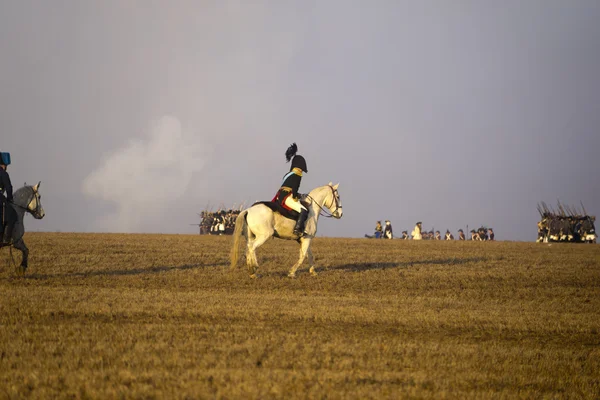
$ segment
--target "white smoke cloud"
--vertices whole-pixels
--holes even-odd
[[[115,151],[107,156],[100,167],[87,176],[83,181],[82,190],[86,195],[112,203],[115,207],[115,212],[98,218],[96,228],[103,231],[122,232],[137,232],[150,230],[160,232],[163,220],[168,219],[169,210],[174,211],[178,200],[186,193],[191,182],[193,173],[202,169],[208,153],[196,137],[184,133],[178,119],[171,116],[164,116],[154,123],[145,138],[132,140],[124,147]]]

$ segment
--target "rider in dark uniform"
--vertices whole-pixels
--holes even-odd
[[[6,170],[8,165],[10,165],[10,154],[5,152],[0,153],[0,223],[4,228],[0,246],[9,245],[12,239],[12,233],[15,221],[7,217],[8,213],[6,209],[13,200],[13,189],[9,175]]]
[[[303,156],[296,154],[298,149],[296,143],[293,143],[287,150],[285,154],[287,162],[292,161],[290,171],[283,178],[281,186],[273,200],[285,208],[295,210],[300,214],[293,231],[294,235],[302,236],[304,232],[304,227],[308,214],[308,210],[299,200],[299,189],[303,172],[308,172],[306,162]]]

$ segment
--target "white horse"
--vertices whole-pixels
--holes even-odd
[[[256,204],[241,212],[237,218],[233,236],[234,242],[231,254],[231,267],[237,266],[239,255],[239,239],[243,234],[247,240],[246,261],[250,277],[257,278],[258,263],[255,250],[272,237],[276,237],[289,240],[298,240],[300,244],[300,258],[291,268],[288,274],[289,277],[295,277],[296,271],[308,255],[311,276],[316,274],[313,255],[311,249],[311,241],[316,236],[318,219],[322,212],[329,213],[323,215],[338,219],[342,217],[342,206],[338,190],[339,183],[335,185],[331,183],[314,189],[305,197],[309,204],[309,211],[303,236],[299,237],[293,233],[295,221],[284,217],[263,204]]]

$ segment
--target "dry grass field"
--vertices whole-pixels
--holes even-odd
[[[412,242],[359,239],[318,238],[313,242],[319,277],[310,276],[305,265],[294,280],[285,276],[297,256],[298,244],[274,239],[258,251],[261,279],[249,280],[244,266],[234,270],[227,268],[231,237],[184,235],[150,235],[27,233],[26,240],[31,250],[29,271],[23,278],[7,266],[8,249],[0,249],[0,398],[334,398],[600,398],[600,246],[496,242]]]

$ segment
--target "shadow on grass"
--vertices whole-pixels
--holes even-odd
[[[422,260],[402,262],[380,262],[348,263],[339,265],[327,266],[320,266],[317,262],[316,271],[318,274],[329,271],[341,271],[362,272],[372,270],[382,270],[394,268],[408,268],[421,265],[444,265],[453,266],[476,262],[480,262],[489,260],[489,258],[483,257],[463,258],[465,259],[452,258],[429,260]],[[284,270],[272,270],[268,264],[263,263],[257,272],[260,277],[276,277],[287,278],[290,265]],[[306,262],[296,270],[298,275],[308,274],[309,268]]]
[[[460,265],[475,262],[479,262],[489,260],[484,257],[475,257],[462,259],[453,258],[429,260],[422,260],[402,262],[391,262],[379,263],[375,262],[351,263],[327,267],[330,270],[338,270],[358,272],[372,270],[394,268],[409,268],[413,266],[424,265]]]
[[[156,266],[145,268],[139,268],[115,270],[101,270],[77,272],[70,272],[55,274],[43,274],[33,273],[29,275],[27,274],[22,277],[23,279],[42,280],[70,277],[80,277],[82,278],[100,276],[127,276],[149,274],[155,274],[174,271],[181,271],[205,268],[211,268],[222,267],[224,264],[185,264],[187,265],[173,266]]]
[[[76,277],[85,278],[101,276],[127,276],[151,274],[156,274],[175,271],[182,271],[206,268],[222,268],[229,270],[223,263],[214,263],[212,264],[188,264],[177,266],[156,266],[145,268],[138,268],[114,270],[102,270],[75,272],[70,272],[51,274],[27,273],[19,278],[23,279],[38,280],[46,280],[70,277]],[[362,272],[372,270],[383,270],[391,268],[409,268],[413,266],[424,265],[446,265],[450,266],[485,261],[489,258],[480,257],[461,259],[453,258],[429,260],[422,260],[402,262],[392,262],[376,263],[378,262],[349,263],[325,267],[321,267],[317,265],[317,272],[333,271],[337,270],[342,271]],[[272,271],[259,269],[259,274],[264,277],[268,276],[275,277],[287,277],[288,269],[284,271]],[[298,270],[299,275],[308,271],[308,266],[305,262]]]

